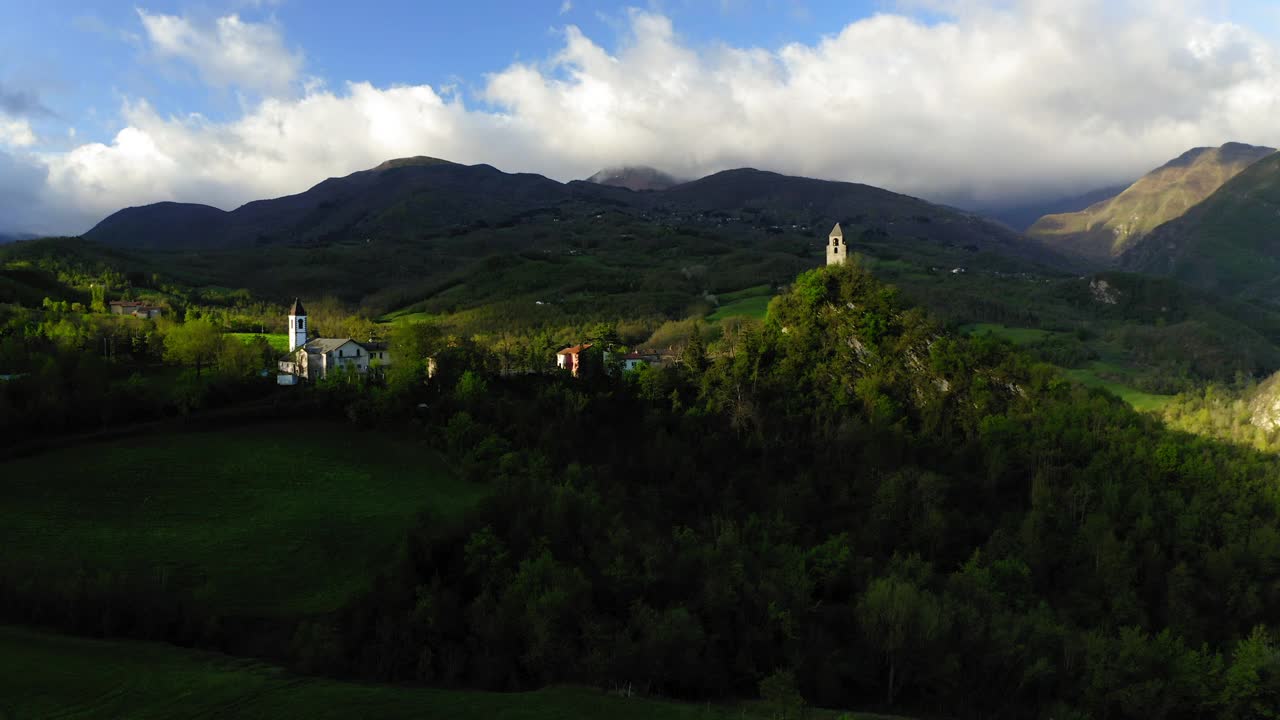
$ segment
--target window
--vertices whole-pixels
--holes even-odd
[[[839,252],[839,247],[837,246],[833,248],[833,254],[838,254]]]

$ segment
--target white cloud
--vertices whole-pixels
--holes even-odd
[[[278,28],[270,24],[246,22],[234,14],[219,18],[210,26],[199,25],[184,17],[150,13],[138,8],[138,13],[151,45],[157,55],[163,58],[177,58],[193,64],[207,83],[219,87],[234,86],[275,94],[287,93],[297,78],[303,65],[303,54],[288,49]]]
[[[619,163],[648,163],[687,177],[742,165],[868,183],[927,197],[992,199],[1050,192],[1072,192],[1134,177],[1194,146],[1235,140],[1280,146],[1280,54],[1268,40],[1236,25],[1204,19],[1192,4],[1033,0],[929,2],[951,13],[943,22],[925,24],[898,13],[858,21],[811,45],[797,43],[774,49],[692,46],[659,14],[633,10],[627,42],[612,54],[574,27],[565,30],[562,49],[542,63],[518,63],[485,78],[482,107],[468,106],[460,96],[424,85],[385,87],[353,82],[333,91],[320,82],[294,89],[300,96],[264,98],[231,123],[213,123],[199,117],[161,117],[144,100],[127,103],[125,128],[111,141],[41,158],[48,175],[45,198],[66,230],[80,231],[119,207],[163,200],[202,202],[230,208],[248,200],[302,191],[324,177],[345,174],[393,157],[423,154],[570,179]],[[171,17],[148,29],[158,47],[191,48],[212,41],[183,20]],[[252,64],[225,60],[203,70],[226,81]],[[295,83],[298,66],[293,67],[269,86]],[[277,33],[271,47],[284,52]]]
[[[572,0],[563,0],[559,10],[559,14],[564,15],[571,11],[573,7]]]
[[[7,118],[0,114],[0,146],[7,145],[13,147],[28,147],[34,145],[37,140],[28,120],[23,119]]]

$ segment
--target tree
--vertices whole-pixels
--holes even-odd
[[[892,706],[896,691],[901,682],[897,672],[905,654],[938,638],[945,626],[941,604],[933,594],[921,588],[913,581],[889,575],[873,581],[863,596],[857,608],[858,619],[866,636],[880,651],[888,664],[888,676],[886,686],[886,703]]]
[[[99,313],[103,313],[107,312],[107,308],[105,300],[105,296],[106,286],[101,283],[96,283],[91,286],[91,303],[90,308],[92,312]]]
[[[759,685],[759,690],[762,701],[768,706],[771,718],[778,720],[789,720],[800,717],[803,711],[804,700],[797,688],[794,671],[780,669],[762,680]]]
[[[1221,696],[1222,716],[1234,720],[1250,720],[1266,718],[1280,718],[1280,650],[1272,641],[1265,627],[1257,626],[1248,637],[1238,643],[1230,665],[1225,674],[1225,681]]]
[[[180,364],[195,366],[198,378],[204,366],[214,360],[219,354],[224,338],[219,329],[206,319],[194,319],[187,322],[171,326],[165,337],[165,347],[164,356],[166,360]]]

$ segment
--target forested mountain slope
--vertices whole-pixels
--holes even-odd
[[[826,230],[837,221],[946,245],[994,251],[1038,262],[1064,264],[1063,260],[1005,228],[976,216],[865,185],[791,177],[749,169],[731,170],[660,191],[637,193],[595,182],[559,183],[538,175],[503,173],[487,165],[465,166],[429,158],[409,158],[320,183],[302,194],[252,202],[229,213],[205,206],[164,203],[122,210],[99,223],[84,237],[110,245],[159,249],[220,249],[272,245],[318,245],[347,242],[419,241],[465,233],[490,226],[546,226],[559,220],[619,213],[651,223],[696,223],[711,227],[758,224],[780,232],[802,226]]]
[[[1043,217],[1027,231],[1030,236],[1060,250],[1100,260],[1111,260],[1121,255],[1161,225],[1178,218],[1211,195],[1227,182],[1257,161],[1275,153],[1274,148],[1229,143],[1217,148],[1195,148],[1146,175],[1118,195],[1077,212]]]
[[[1145,272],[1167,274],[1201,287],[1270,304],[1280,303],[1280,154],[1274,154],[1248,168],[1183,217],[1162,227],[1124,254],[1121,260],[1126,267]]]

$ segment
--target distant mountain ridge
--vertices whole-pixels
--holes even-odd
[[[560,183],[540,175],[504,173],[488,165],[467,166],[431,158],[408,158],[384,162],[376,168],[325,180],[305,192],[276,199],[253,201],[229,212],[208,206],[167,202],[121,210],[96,225],[84,237],[110,246],[155,249],[216,249],[280,244],[299,245],[364,241],[372,237],[409,240],[465,231],[470,227],[519,222],[534,215],[569,211],[592,214],[621,209],[654,218],[681,212],[706,219],[715,216],[760,224],[820,226],[838,221],[867,232],[910,237],[975,251],[990,251],[1052,265],[1063,265],[1063,259],[1003,226],[972,214],[866,185],[787,176],[753,169],[729,170],[663,190],[641,192],[590,182]]]
[[[1137,271],[1170,275],[1197,286],[1273,305],[1280,304],[1280,153],[1274,153],[1250,166],[1181,217],[1160,227],[1127,250],[1120,259],[1122,267]]]
[[[1240,143],[1228,143],[1218,148],[1195,148],[1146,175],[1118,195],[1077,212],[1044,216],[1027,230],[1029,236],[1056,249],[1096,260],[1110,261],[1120,256],[1161,225],[1178,218],[1214,193],[1226,183],[1256,162],[1276,152],[1274,148],[1254,146]]]
[[[659,191],[668,189],[684,182],[669,174],[652,167],[644,166],[621,166],[604,169],[587,178],[586,182],[602,185],[624,188],[635,191]]]
[[[36,239],[41,236],[35,234],[22,232],[0,232],[0,244],[3,244],[13,242]]]
[[[1128,188],[1131,182],[1118,185],[1101,187],[1083,193],[1060,197],[1047,197],[1036,200],[1011,204],[988,204],[958,203],[959,207],[1003,223],[1016,231],[1025,233],[1038,221],[1047,215],[1055,215],[1079,212],[1093,205],[1112,199]]]

